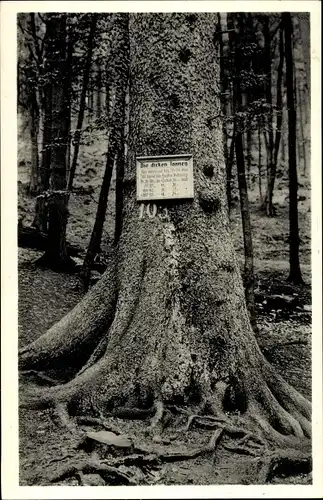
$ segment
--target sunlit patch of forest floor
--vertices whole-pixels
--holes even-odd
[[[288,208],[286,198],[286,189],[278,189],[276,197],[277,217],[269,218],[260,212],[256,193],[252,189],[250,194],[255,258],[256,297],[259,329],[259,343],[266,356],[286,379],[307,397],[311,398],[311,288],[310,251],[310,203],[306,186],[299,193],[304,198],[299,204],[300,217],[301,265],[305,285],[293,286],[288,281]],[[77,274],[61,274],[37,268],[33,263],[41,253],[31,249],[19,248],[19,343],[21,347],[36,338],[72,308],[83,294]],[[257,484],[260,457],[233,453],[220,444],[214,455],[200,456],[187,460],[152,464],[140,467],[136,465],[117,467],[123,474],[114,477],[110,475],[109,484],[131,484],[132,480],[140,484],[205,484],[209,485],[230,484]],[[33,411],[22,409],[20,413],[20,485],[46,485],[71,460],[81,460],[85,455],[84,450],[76,449],[76,439],[52,417],[50,411]],[[94,218],[99,183],[87,190],[94,171],[88,170],[82,179],[82,171],[78,179],[79,185],[84,187],[71,200],[68,236],[69,242],[82,248],[79,258],[84,256]],[[133,437],[153,451],[165,450],[168,454],[180,450],[192,450],[207,445],[213,431],[192,426],[187,432],[183,431],[175,440],[167,440],[163,443],[152,441],[144,432],[149,422],[109,418],[109,424],[119,432]],[[76,471],[71,477],[59,480],[56,484],[67,485],[104,485],[104,480],[96,473],[80,474]],[[231,213],[232,231],[242,270],[243,266],[243,244],[239,206],[235,205]],[[112,188],[107,214],[102,248],[103,252],[108,249],[113,237],[114,213],[114,192]],[[31,222],[34,201],[27,196],[23,180],[19,186],[19,207],[25,223]],[[284,477],[276,476],[269,481],[273,484],[311,484],[311,472]],[[83,427],[85,432],[101,430],[97,425]],[[110,457],[113,462],[120,452],[112,448]],[[185,425],[187,418],[184,413],[176,424]],[[25,379],[19,390],[24,390]]]

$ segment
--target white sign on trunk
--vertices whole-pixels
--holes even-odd
[[[181,199],[194,197],[193,179],[193,160],[192,155],[174,155],[170,156],[163,156],[137,157],[137,201],[154,200]]]

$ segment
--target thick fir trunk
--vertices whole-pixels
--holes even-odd
[[[296,147],[296,121],[295,98],[292,41],[292,35],[293,31],[291,13],[283,13],[282,15],[285,37],[286,73],[287,99],[288,115],[288,141],[289,163],[289,252],[290,270],[289,279],[295,283],[302,283],[302,278],[299,259],[299,247],[300,241],[299,237],[298,216],[298,187],[297,170]]]
[[[129,154],[124,180],[124,222],[118,247],[116,271],[117,300],[112,325],[107,320],[105,333],[97,337],[97,347],[87,364],[70,382],[47,391],[35,404],[67,403],[70,413],[104,412],[122,407],[151,407],[155,402],[193,405],[217,414],[238,409],[249,422],[255,422],[274,440],[284,442],[292,438],[282,434],[292,434],[297,440],[309,434],[310,403],[281,379],[261,354],[250,325],[241,278],[230,231],[225,187],[226,179],[222,143],[222,130],[209,119],[219,114],[219,71],[216,51],[213,42],[216,19],[214,14],[130,14],[130,121]],[[136,200],[136,155],[162,155],[192,153],[194,160],[194,200],[165,202],[168,213],[159,208],[160,216],[139,218],[139,206]],[[69,342],[69,354],[80,341],[74,328],[65,330],[69,338],[64,337],[64,322],[70,325],[71,317],[78,318],[84,336],[83,321],[90,327],[87,315],[92,299],[92,290],[66,318],[60,326],[24,349],[20,359],[20,368],[43,367],[42,359],[55,356],[58,363],[60,350]],[[110,266],[103,278],[95,287],[95,291],[105,302],[104,311],[112,308],[115,295],[108,296]],[[90,319],[93,323],[106,314],[102,309]]]

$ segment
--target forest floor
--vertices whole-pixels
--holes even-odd
[[[288,282],[288,211],[286,197],[286,184],[279,182],[275,199],[277,216],[270,219],[260,212],[256,186],[252,186],[250,194],[255,259],[256,295],[259,330],[259,343],[266,356],[276,367],[283,377],[307,397],[311,398],[311,295],[310,206],[309,183],[306,179],[300,189],[300,210],[301,266],[305,285],[293,286]],[[77,274],[62,274],[36,267],[34,262],[41,252],[25,248],[19,248],[19,344],[22,346],[38,337],[73,307],[83,294]],[[75,451],[75,439],[52,418],[49,410],[31,412],[21,408],[19,429],[20,445],[20,485],[48,485],[50,476],[55,475],[61,467],[68,464],[72,457],[82,458],[82,451]],[[141,484],[163,484],[168,485],[191,484],[208,485],[231,484],[257,484],[257,458],[230,452],[220,445],[215,456],[201,456],[194,459],[166,463],[146,469],[145,476],[139,467],[128,467]],[[98,171],[102,171],[104,158],[97,165],[93,165],[90,150],[78,173],[75,186],[78,191],[71,199],[68,238],[69,242],[81,248],[80,260],[84,255],[92,227],[100,181]],[[174,441],[164,443],[163,447],[168,451],[194,449],[207,443],[213,431],[193,427]],[[34,201],[27,193],[28,166],[21,162],[19,169],[19,215],[27,225],[32,221]],[[114,417],[110,422],[124,434],[135,436],[147,444],[143,430],[147,422],[121,420]],[[239,206],[235,206],[231,213],[232,229],[235,244],[243,268],[243,244]],[[114,191],[112,188],[106,219],[103,246],[103,251],[111,245],[114,225]],[[311,473],[283,477],[273,477],[271,484],[311,484]],[[98,474],[87,474],[82,479],[84,484],[96,485],[105,484]],[[81,480],[80,476],[61,480],[55,484],[78,485]],[[162,447],[162,443],[150,442],[150,446],[157,451]],[[99,430],[95,427],[87,426],[86,431]],[[182,425],[188,419],[183,414]]]

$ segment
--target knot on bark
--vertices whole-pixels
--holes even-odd
[[[203,172],[206,177],[211,178],[213,177],[214,173],[214,169],[213,165],[209,164],[210,165],[205,165],[203,168]]]
[[[214,192],[210,191],[210,189],[205,188],[200,192],[199,197],[199,203],[201,207],[205,213],[210,214],[214,213],[218,211],[220,207],[220,201],[218,197],[216,196]]]

